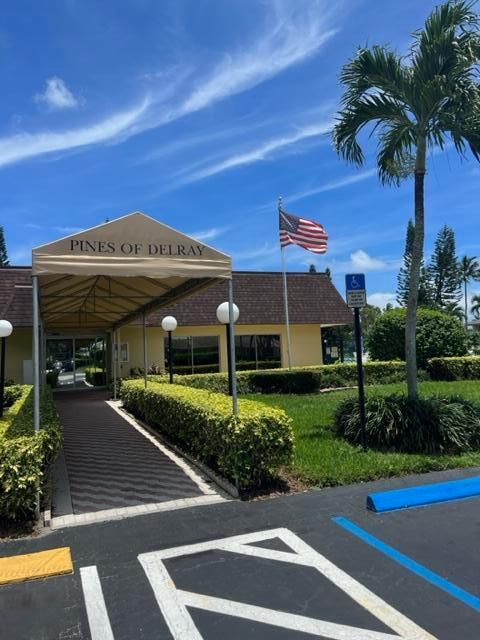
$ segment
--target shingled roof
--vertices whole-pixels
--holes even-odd
[[[339,325],[352,323],[352,315],[339,293],[325,273],[304,273],[292,272],[287,274],[290,318],[291,324],[306,324]],[[256,272],[238,271],[233,273],[234,300],[240,310],[239,324],[284,324],[284,318],[282,274],[278,272]],[[159,326],[164,315],[175,315],[180,326],[197,326],[217,324],[216,307],[227,299],[227,281],[221,281],[186,298],[175,304],[160,309],[149,316],[148,321],[149,326]],[[0,317],[10,320],[15,327],[32,326],[31,282],[31,269],[23,267],[6,267],[0,269]]]

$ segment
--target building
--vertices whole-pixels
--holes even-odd
[[[191,245],[199,251],[191,260],[204,260],[185,267],[186,257],[177,259],[175,276],[171,276],[168,287],[155,271],[156,281],[142,263],[143,257],[108,255],[109,244],[132,247],[145,247],[145,237],[149,238],[149,254],[157,247],[157,263],[172,261],[172,243],[182,241],[182,247],[193,240],[141,214],[135,213],[49,244],[34,250],[34,273],[30,267],[8,267],[0,269],[0,318],[9,320],[15,329],[8,341],[5,376],[18,382],[33,382],[34,376],[32,361],[32,339],[33,333],[32,274],[40,273],[40,319],[44,328],[40,335],[39,357],[42,370],[57,376],[59,386],[67,388],[106,383],[113,376],[112,351],[118,352],[117,376],[143,371],[145,360],[150,370],[164,371],[166,359],[166,334],[161,327],[162,318],[171,314],[177,319],[178,327],[173,336],[175,372],[182,373],[225,371],[227,367],[227,348],[226,331],[216,318],[216,307],[228,299],[230,277],[233,284],[233,298],[240,311],[235,333],[237,369],[273,368],[288,364],[282,276],[281,272],[230,272],[226,277],[215,262],[213,277],[194,275],[188,269],[209,268],[214,258],[205,259],[208,251],[223,258],[227,257],[199,243]],[[341,354],[331,338],[331,328],[352,323],[351,313],[326,273],[306,273],[287,274],[291,332],[292,362],[294,366],[314,365],[337,360]],[[156,234],[162,234],[160,241],[150,242]],[[143,270],[125,276],[138,266]],[[133,230],[132,216],[137,216]],[[95,255],[105,250],[106,256]],[[172,236],[165,240],[165,232]],[[67,248],[73,255],[66,256]]]

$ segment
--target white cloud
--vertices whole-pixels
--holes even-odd
[[[365,271],[382,270],[386,268],[387,264],[382,260],[371,256],[365,251],[360,249],[354,252],[350,256],[351,264],[353,269],[357,269],[361,271]]]
[[[46,104],[48,108],[54,110],[71,109],[76,107],[80,104],[78,100],[68,88],[64,80],[58,77],[52,77],[46,80],[46,87],[44,92],[36,94],[34,97],[35,102]]]
[[[331,128],[331,122],[322,123],[306,126],[299,129],[293,134],[272,139],[262,143],[256,147],[242,153],[238,153],[224,159],[219,162],[215,162],[199,170],[188,173],[189,169],[182,170],[182,173],[188,172],[186,176],[170,183],[168,189],[195,182],[220,173],[233,168],[250,164],[267,159],[276,153],[294,145],[306,139],[318,137],[327,133]]]
[[[286,199],[290,202],[297,201],[310,196],[334,190],[340,189],[365,180],[375,176],[377,172],[375,168],[368,170],[362,171],[351,176],[330,181],[309,189],[289,195]]]
[[[301,10],[296,10],[300,5],[293,2],[273,2],[274,15],[268,17],[266,30],[259,34],[253,46],[241,49],[240,53],[225,56],[211,76],[202,82],[183,103],[179,110],[181,114],[192,113],[225,98],[250,89],[311,56],[337,32],[326,27],[329,17],[326,2],[318,1],[309,4],[301,3]]]
[[[227,227],[214,227],[206,229],[186,234],[198,240],[203,241],[209,241],[214,239],[224,234],[228,229]]]
[[[130,110],[116,113],[97,123],[86,127],[57,132],[47,131],[33,134],[25,132],[8,137],[0,138],[0,167],[43,154],[71,149],[110,141],[125,131],[141,118],[149,106],[149,100],[145,99],[141,104]]]
[[[396,294],[392,292],[376,292],[378,293],[368,294],[368,304],[376,306],[382,309],[384,309],[388,303],[395,307],[399,305],[396,300]]]

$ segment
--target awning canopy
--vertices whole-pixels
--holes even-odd
[[[98,329],[115,328],[131,321],[141,314],[171,303],[220,279],[231,278],[231,261],[230,257],[139,212],[135,212],[120,218],[36,248],[32,252],[33,275],[39,277],[40,312],[46,329],[72,329],[83,328]]]

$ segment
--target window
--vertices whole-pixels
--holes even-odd
[[[277,368],[281,368],[281,360],[280,335],[237,335],[235,338],[235,345],[237,370],[262,369]]]
[[[196,373],[214,373],[219,371],[219,349],[218,336],[196,336],[192,337],[172,337],[173,353],[173,365],[174,373],[182,375],[186,375]],[[168,370],[168,338],[165,338],[165,366]]]
[[[121,363],[125,363],[129,362],[129,344],[128,342],[125,342],[115,345],[116,351],[117,354],[119,353],[120,357],[118,361]],[[117,356],[117,360],[118,359],[118,355]]]

